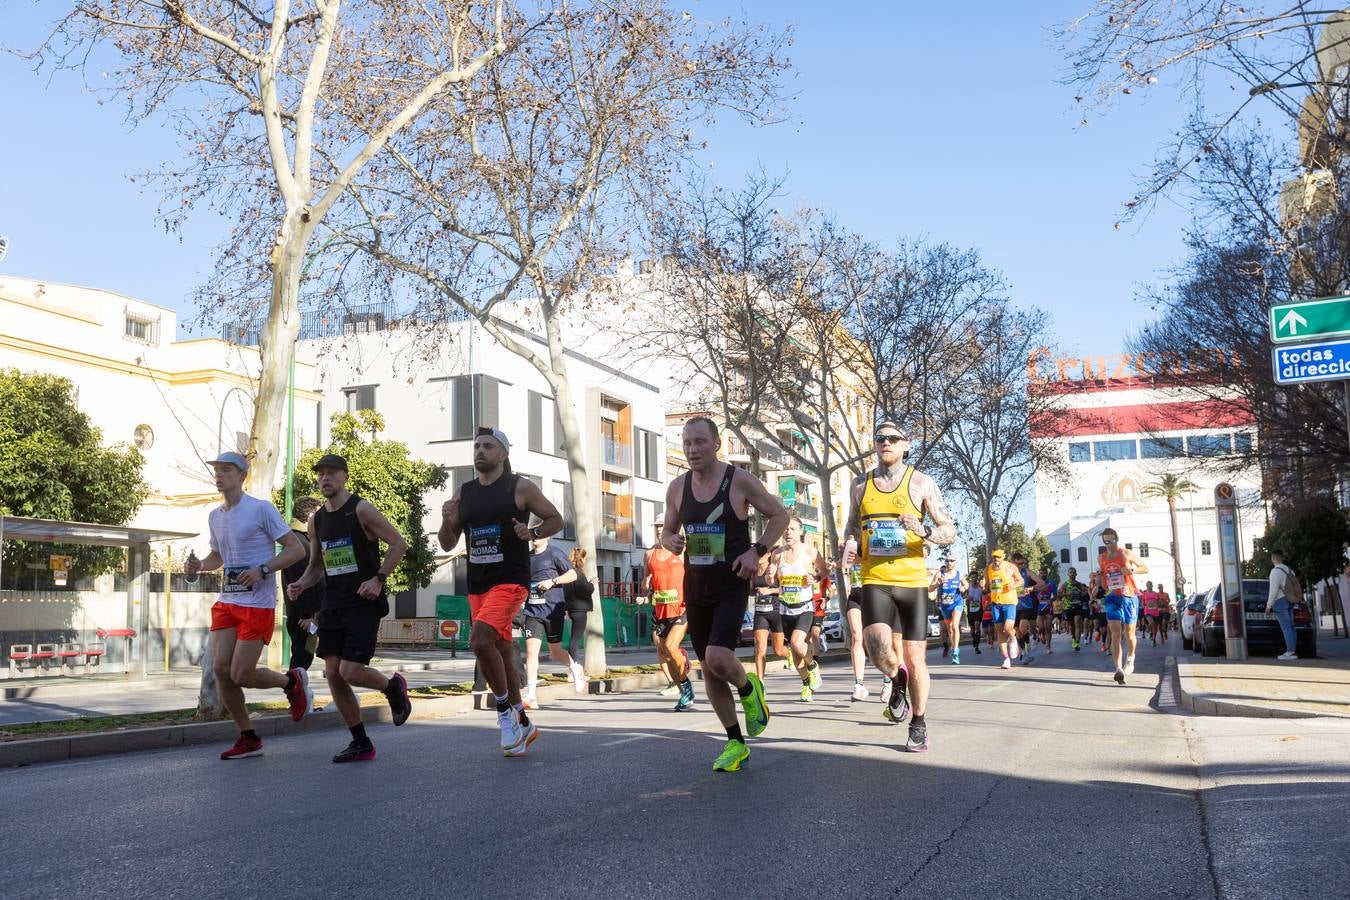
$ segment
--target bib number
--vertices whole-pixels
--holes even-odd
[[[469,535],[469,560],[471,564],[483,565],[503,562],[502,533],[500,524],[495,524],[471,528]]]
[[[1005,586],[1005,580],[1001,577],[996,577],[991,580],[991,591],[996,594],[1000,594],[1004,592]]]
[[[691,523],[685,525],[687,562],[692,566],[709,566],[726,561],[725,545],[726,541],[726,527],[724,523]]]
[[[898,518],[879,518],[869,520],[867,524],[867,553],[869,557],[882,557],[897,558],[909,556],[908,533]]]
[[[678,603],[679,596],[677,591],[673,590],[655,590],[652,595],[652,599],[654,603],[663,604],[671,604]]]
[[[1113,592],[1123,592],[1126,584],[1124,574],[1118,570],[1107,571],[1108,588]]]
[[[789,606],[798,606],[807,602],[810,598],[810,587],[807,583],[804,575],[799,574],[779,575],[779,582],[782,593],[781,598],[783,603]]]
[[[235,582],[235,577],[251,567],[245,566],[225,566],[223,570],[224,576],[222,587],[222,593],[232,594],[239,593],[250,593],[252,588],[243,584]]]
[[[325,572],[329,577],[358,572],[358,568],[350,536],[321,542]]]

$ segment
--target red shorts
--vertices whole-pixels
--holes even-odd
[[[512,623],[521,610],[528,595],[528,588],[522,585],[510,584],[494,585],[485,593],[469,595],[469,599],[472,621],[480,621],[492,627],[504,641],[512,640]]]
[[[265,644],[269,644],[275,627],[275,608],[249,607],[217,601],[211,608],[211,631],[223,630],[233,628],[237,629],[237,639],[241,641],[261,640]]]

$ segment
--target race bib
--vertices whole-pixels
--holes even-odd
[[[878,518],[867,521],[866,540],[867,553],[869,557],[889,557],[893,558],[904,557],[909,554],[908,541],[908,534],[898,518]]]
[[[701,566],[708,566],[726,561],[725,545],[726,541],[726,527],[724,523],[690,523],[685,526],[687,560],[690,565]]]
[[[805,575],[799,574],[779,575],[779,582],[782,593],[783,602],[789,605],[798,605],[810,599],[810,589]]]
[[[761,613],[773,613],[778,599],[776,595],[768,594],[755,594],[755,611]]]
[[[250,568],[249,566],[225,566],[223,570],[224,578],[222,585],[222,593],[232,594],[237,593],[252,593],[252,588],[243,584],[237,583],[234,580],[236,576]]]
[[[321,541],[323,559],[326,575],[333,576],[355,573],[358,569],[351,537],[347,537],[326,541]]]
[[[1118,570],[1107,571],[1107,578],[1108,588],[1113,592],[1123,592],[1126,582],[1124,573]]]
[[[655,590],[652,594],[652,602],[659,604],[674,604],[679,602],[679,593],[675,590]]]
[[[469,560],[471,564],[490,564],[503,562],[504,558],[502,543],[502,533],[500,524],[489,525],[471,528],[469,534]]]
[[[997,594],[1003,593],[1005,589],[1005,580],[1000,576],[991,579],[991,592]]]

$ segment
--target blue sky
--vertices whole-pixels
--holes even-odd
[[[1053,45],[1050,27],[1082,12],[1090,0],[1050,0],[1035,4],[977,2],[959,7],[913,3],[728,2],[705,0],[690,5],[700,16],[737,12],[795,25],[792,121],[763,129],[728,121],[713,131],[707,159],[719,180],[732,185],[757,166],[787,175],[791,202],[831,209],[842,223],[882,243],[913,235],[976,248],[1009,279],[1015,299],[1051,311],[1060,342],[1070,351],[1108,353],[1117,350],[1127,332],[1147,320],[1148,312],[1133,301],[1137,284],[1156,280],[1181,257],[1185,211],[1168,201],[1143,222],[1112,228],[1149,159],[1185,111],[1165,89],[1098,116],[1080,129],[1071,89],[1056,83],[1066,64]],[[187,312],[183,298],[211,272],[211,248],[226,229],[223,221],[204,210],[177,236],[156,223],[157,196],[126,177],[176,156],[173,134],[152,125],[129,128],[116,104],[100,106],[75,74],[33,75],[24,62],[0,56],[0,73],[9,121],[22,125],[0,142],[0,227],[12,245],[0,271],[109,288]],[[61,4],[7,4],[5,41],[13,47],[32,43]]]

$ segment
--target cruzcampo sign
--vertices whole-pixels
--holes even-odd
[[[1350,335],[1350,295],[1287,303],[1275,306],[1269,310],[1271,339],[1276,344]]]

